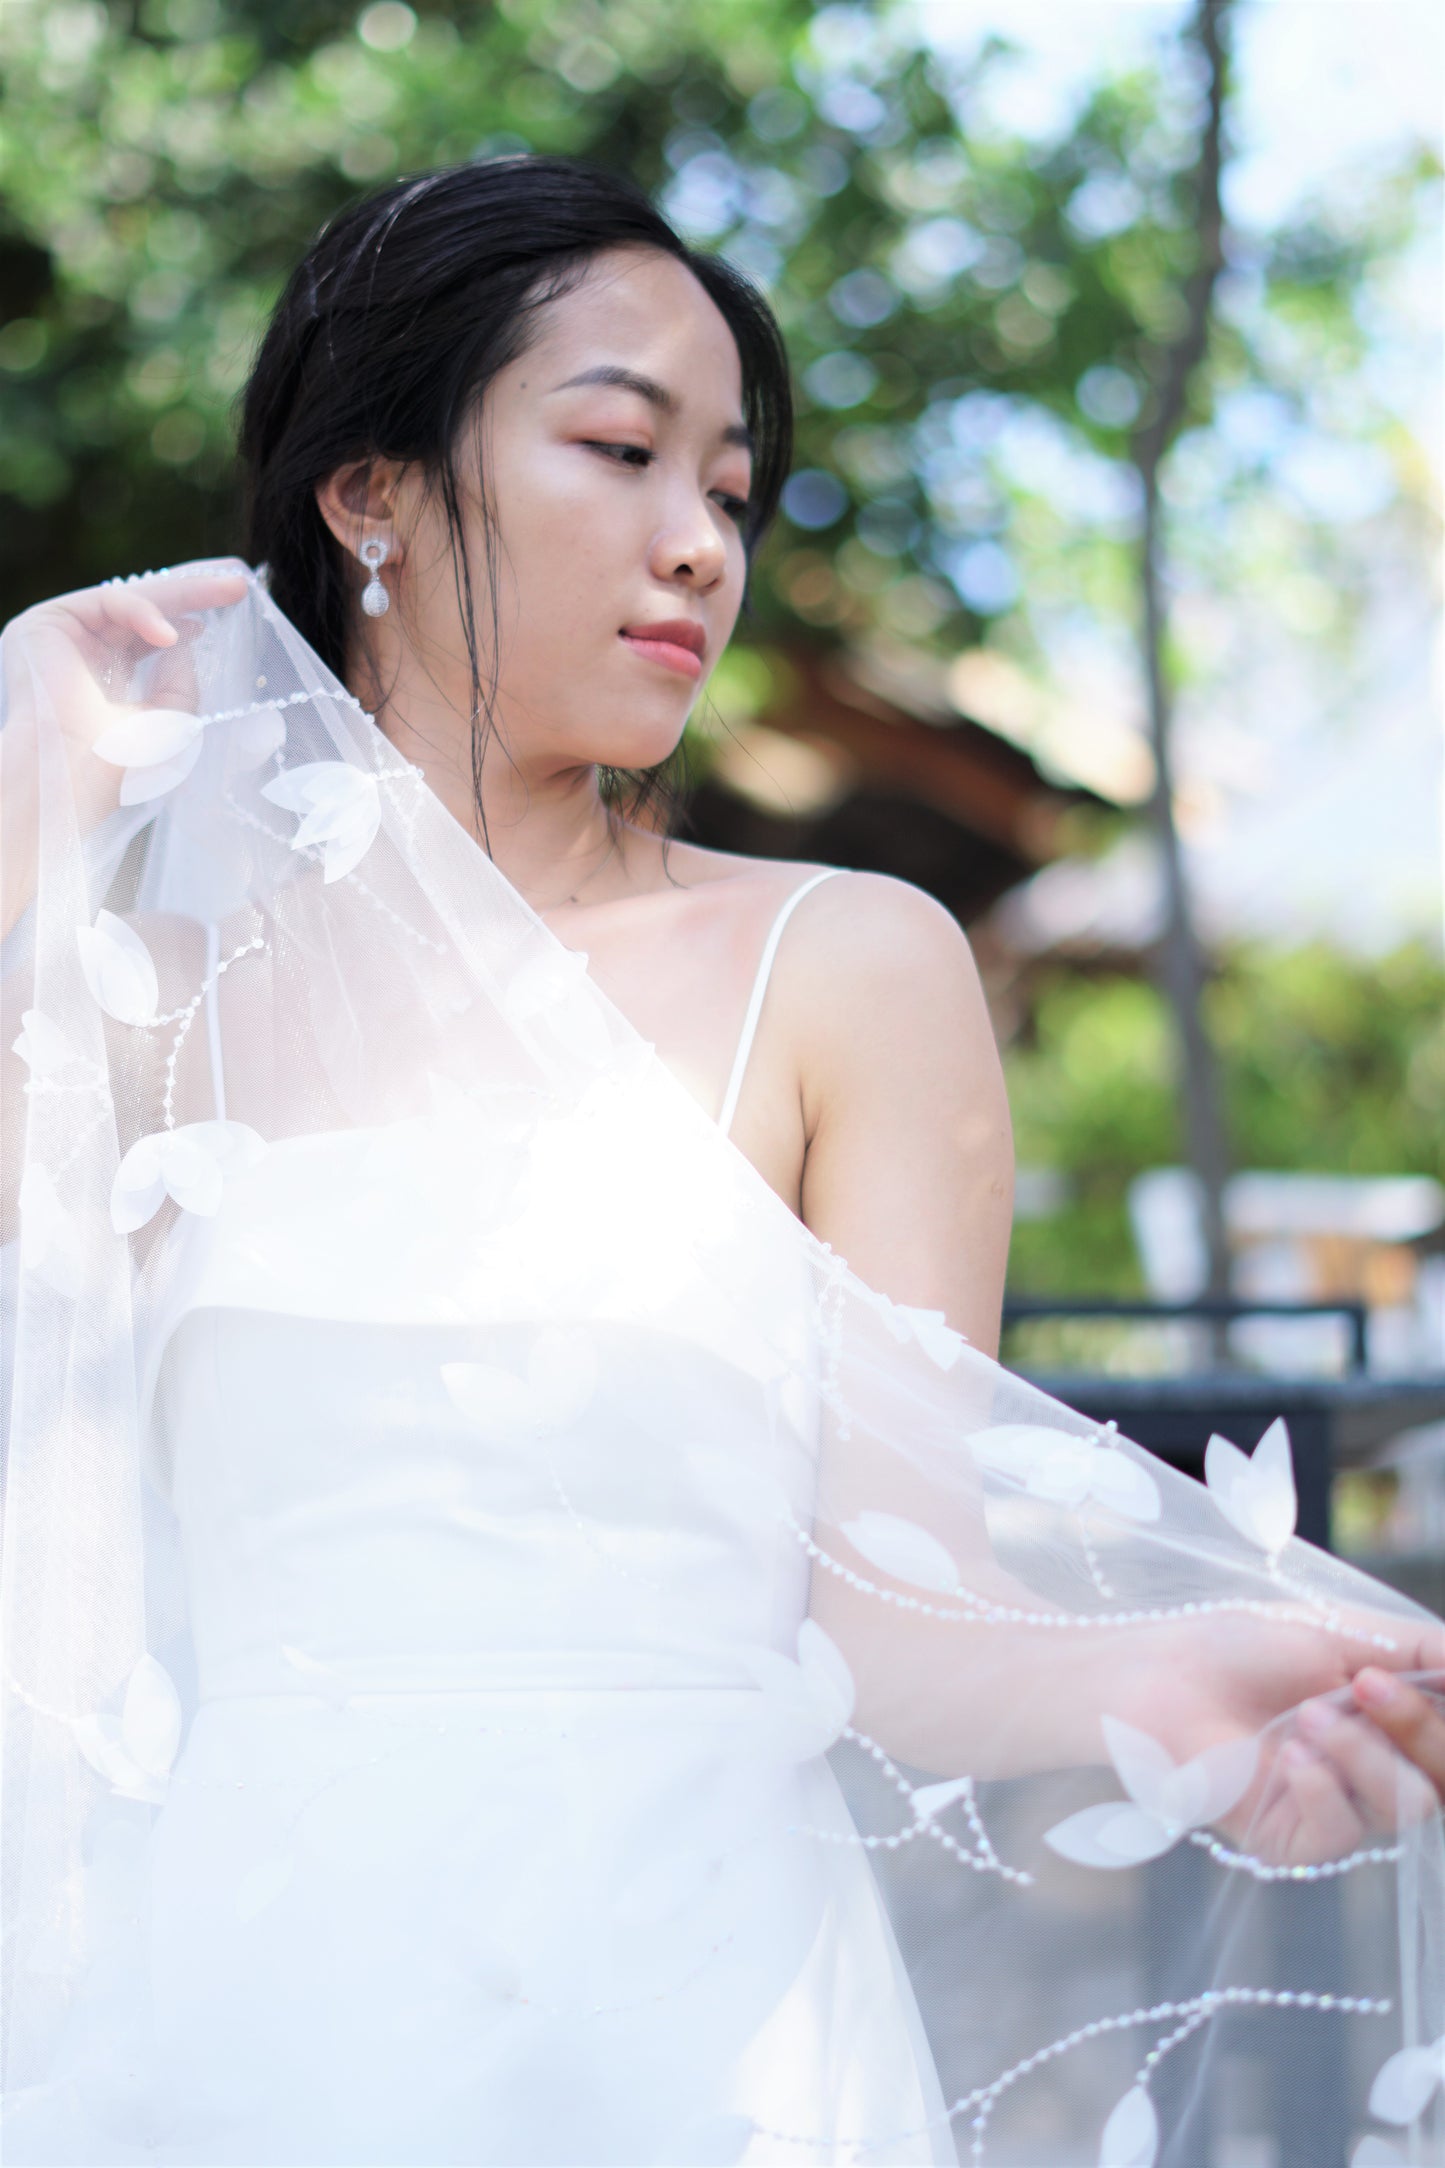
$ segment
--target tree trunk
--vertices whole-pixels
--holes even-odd
[[[1208,109],[1195,174],[1199,257],[1185,289],[1186,318],[1177,341],[1156,353],[1153,404],[1133,443],[1133,457],[1143,488],[1143,523],[1139,556],[1142,646],[1156,780],[1149,813],[1161,856],[1166,910],[1162,955],[1162,983],[1175,1017],[1187,1155],[1202,1190],[1209,1293],[1228,1292],[1229,1268],[1221,1199],[1229,1165],[1218,1065],[1202,1014],[1204,963],[1195,929],[1174,811],[1171,741],[1172,704],[1164,658],[1168,614],[1164,597],[1164,541],[1159,468],[1183,421],[1189,378],[1206,353],[1214,288],[1222,262],[1221,164],[1225,79],[1224,24],[1231,0],[1200,0],[1191,30],[1208,63]]]

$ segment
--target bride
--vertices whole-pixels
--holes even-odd
[[[767,304],[726,262],[690,251],[634,188],[571,160],[525,156],[430,173],[352,206],[319,236],[278,302],[243,398],[244,555],[117,579],[26,610],[3,634],[4,1295],[3,2157],[10,2163],[794,2163],[1188,2164],[1442,2160],[1442,1636],[1428,1614],[1295,1539],[1288,1439],[1276,1424],[1251,1458],[1216,1439],[1201,1487],[1008,1374],[995,1361],[1012,1189],[1008,1110],[976,971],[956,922],[906,881],[701,849],[667,835],[669,756],[734,629],[789,466],[788,364]]]

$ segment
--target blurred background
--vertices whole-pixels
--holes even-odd
[[[744,620],[687,732],[697,841],[889,871],[936,893],[970,931],[1006,1059],[1021,1164],[1005,1358],[1160,1447],[1218,1426],[1248,1446],[1281,1408],[1309,1465],[1304,1525],[1441,1600],[1445,1544],[1445,1043],[1440,602],[1442,22],[1416,0],[945,0],[816,7],[803,0],[371,0],[6,0],[0,22],[7,81],[0,244],[0,616],[90,580],[237,548],[231,408],[273,297],[319,223],[359,191],[428,165],[525,149],[574,152],[638,177],[687,236],[745,268],[769,294],[790,342],[799,408],[798,460]]]

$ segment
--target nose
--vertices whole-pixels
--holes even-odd
[[[669,505],[668,512],[654,539],[651,570],[661,579],[670,581],[689,574],[694,585],[701,588],[713,587],[725,574],[728,559],[727,544],[711,505],[696,489],[684,487]]]

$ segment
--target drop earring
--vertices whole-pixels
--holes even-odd
[[[370,571],[370,579],[361,596],[363,610],[371,617],[379,617],[389,609],[390,597],[379,577],[379,567],[388,557],[388,544],[380,538],[373,538],[363,543],[358,553],[361,561]]]

